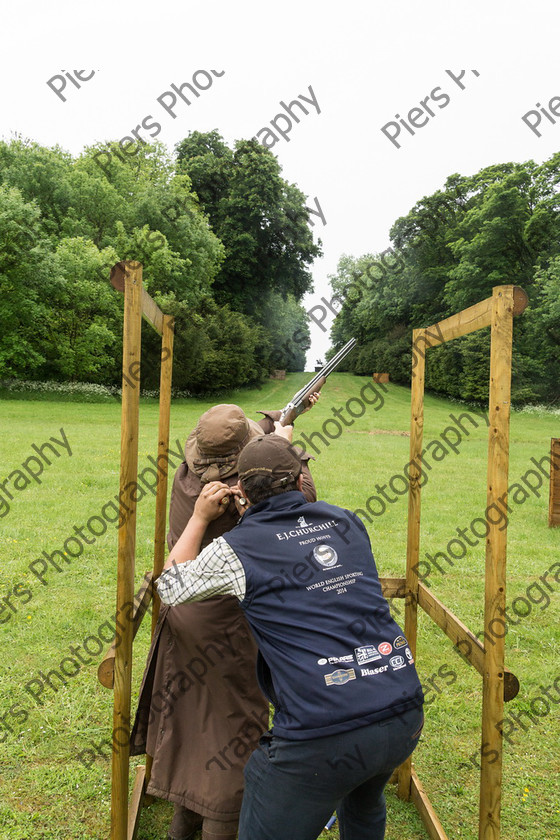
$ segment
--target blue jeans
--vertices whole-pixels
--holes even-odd
[[[316,840],[334,810],[338,815],[341,840],[384,840],[386,813],[384,788],[395,768],[408,758],[417,744],[423,726],[423,714],[421,706],[387,719],[339,734],[308,740],[287,740],[266,732],[245,768],[245,790],[240,817],[239,840]]]

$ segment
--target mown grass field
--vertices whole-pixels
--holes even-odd
[[[76,675],[50,689],[41,676],[54,668],[114,613],[117,533],[114,525],[85,548],[81,556],[45,573],[43,584],[28,568],[45,551],[51,553],[119,492],[120,403],[88,404],[13,399],[1,402],[1,477],[19,468],[33,452],[31,444],[41,445],[63,429],[73,453],[62,452],[34,483],[21,490],[13,489],[9,512],[2,508],[0,587],[1,682],[0,687],[0,840],[99,840],[108,836],[110,785],[109,748],[86,766],[77,759],[81,752],[111,735],[112,694],[97,682],[96,669],[103,654],[91,656]],[[481,679],[455,654],[450,640],[421,614],[417,666],[426,691],[426,726],[414,763],[451,840],[477,840],[478,771],[474,766],[480,739]],[[520,695],[506,706],[506,716],[531,711],[529,704],[560,676],[558,581],[549,575],[549,589],[528,588],[560,559],[560,531],[547,528],[548,484],[543,476],[542,487],[523,502],[510,505],[507,604],[522,596],[518,609],[507,635],[507,666],[521,679]],[[406,388],[390,385],[383,398],[326,447],[316,438],[320,451],[312,468],[320,497],[355,510],[408,463],[410,395]],[[502,828],[503,840],[554,840],[560,832],[559,784],[560,680],[558,693],[551,687],[548,714],[542,702],[533,706],[542,713],[532,722],[524,715],[505,746]],[[460,443],[459,451],[432,462],[423,494],[421,558],[439,551],[485,509],[487,426],[481,415],[472,415],[478,423]],[[430,571],[431,590],[476,632],[482,630],[484,539],[461,558]],[[512,413],[510,483],[517,480],[549,451],[551,436],[560,436],[560,417],[552,413]],[[407,499],[401,495],[367,525],[381,576],[404,575]],[[298,421],[297,430],[315,431],[364,386],[368,380],[336,373],[329,379],[318,407]],[[258,409],[282,407],[306,378],[302,373],[253,391],[231,393],[221,399],[238,403],[254,418]],[[413,806],[399,801],[390,789],[387,840],[419,840],[427,836]],[[138,503],[137,581],[152,564],[154,497],[150,493]],[[471,409],[442,399],[426,397],[425,442],[435,440],[450,422],[449,415]],[[173,403],[171,440],[182,443],[198,417],[212,403],[192,399]],[[157,441],[157,403],[147,400],[141,405],[140,469],[146,467]],[[143,812],[139,840],[164,839],[172,808],[159,801]],[[149,621],[144,624],[135,643],[134,692],[138,689],[148,645]],[[336,828],[323,836],[338,839]],[[400,616],[401,600],[393,605]]]

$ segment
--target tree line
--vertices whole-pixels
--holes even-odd
[[[125,153],[116,142],[93,145],[75,157],[59,147],[49,148],[19,137],[0,143],[0,379],[84,381],[109,385],[121,383],[123,298],[109,284],[110,267],[119,260],[132,259],[142,262],[145,287],[163,310],[176,318],[174,387],[197,393],[259,383],[274,367],[302,371],[310,342],[306,314],[299,301],[313,287],[309,265],[321,252],[321,243],[313,240],[303,192],[282,178],[277,158],[255,140],[238,140],[231,149],[216,131],[204,133],[194,132],[178,144],[172,156],[161,143],[139,144]],[[160,349],[153,331],[143,331],[142,388],[158,387]],[[301,338],[295,347],[291,338],[296,332]],[[104,153],[102,168],[98,163],[101,149]]]
[[[392,247],[381,255],[342,256],[330,281],[337,298],[343,302],[332,328],[332,338],[336,350],[354,335],[360,344],[350,357],[346,368],[360,374],[389,371],[393,382],[410,383],[412,328],[427,327],[492,295],[492,287],[507,284],[519,285],[528,293],[529,305],[522,317],[515,319],[512,385],[512,399],[519,403],[538,401],[554,403],[560,399],[560,380],[558,373],[560,358],[560,152],[538,166],[533,161],[492,165],[469,177],[455,174],[448,178],[443,188],[417,202],[407,215],[397,219],[391,230]],[[426,385],[429,389],[458,399],[486,400],[488,395],[490,330],[483,330],[431,350],[427,355]]]

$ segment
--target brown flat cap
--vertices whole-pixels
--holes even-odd
[[[254,475],[268,475],[275,479],[272,483],[273,488],[279,487],[295,479],[299,476],[302,467],[301,458],[293,446],[286,438],[273,433],[268,435],[261,435],[250,441],[239,456],[238,463],[238,473],[241,480]]]
[[[247,418],[242,409],[235,404],[218,404],[202,414],[195,429],[188,438],[185,445],[185,460],[190,470],[197,474],[203,483],[215,480],[220,480],[236,473],[239,453],[249,441],[262,433],[262,428],[254,421]]]

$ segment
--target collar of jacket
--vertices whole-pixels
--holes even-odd
[[[270,497],[254,505],[251,505],[245,513],[240,524],[249,517],[257,513],[271,511],[272,512],[297,508],[308,503],[302,493],[298,489]]]

